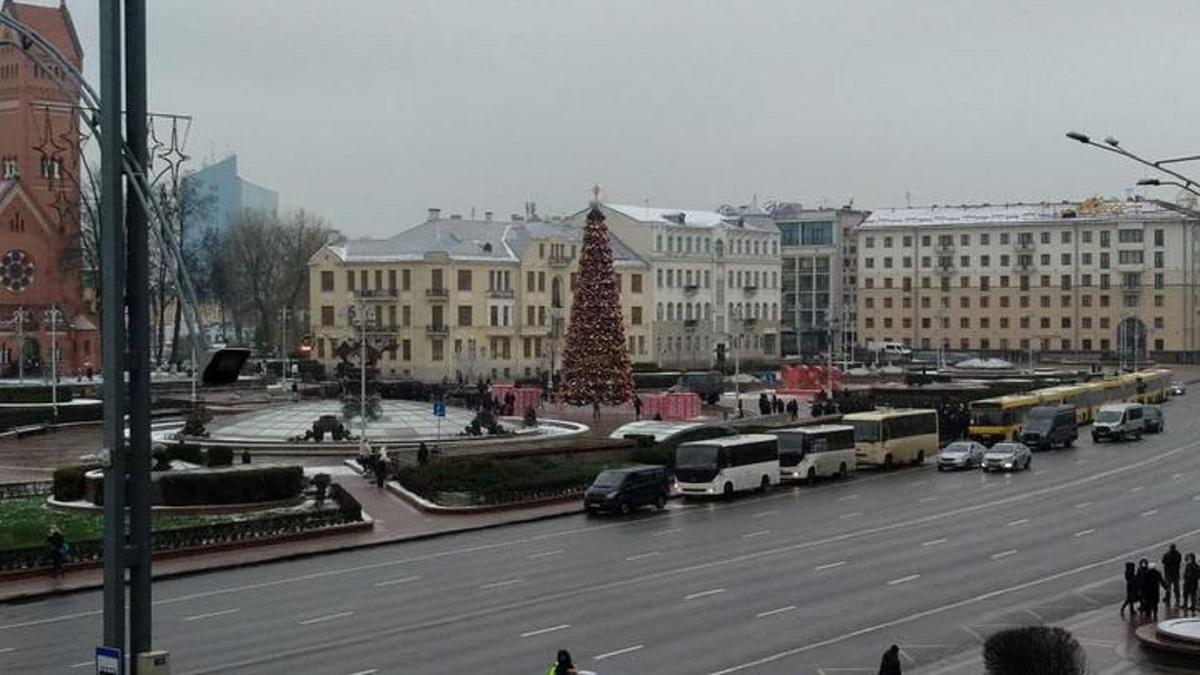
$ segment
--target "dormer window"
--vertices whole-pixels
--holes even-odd
[[[2,168],[3,176],[4,179],[14,179],[19,177],[19,170],[18,161],[16,156],[6,156],[0,159],[0,168]]]

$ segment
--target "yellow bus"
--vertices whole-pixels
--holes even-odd
[[[858,466],[868,465],[881,466],[887,469],[901,463],[921,464],[927,456],[934,457],[939,447],[938,411],[929,409],[880,409],[875,411],[854,413],[843,416],[842,423],[854,428],[855,456]]]
[[[1043,403],[1037,392],[1031,392],[1026,394],[1009,395],[974,401],[970,403],[970,423],[968,431],[969,438],[989,446],[995,442],[1012,441],[1027,411]]]

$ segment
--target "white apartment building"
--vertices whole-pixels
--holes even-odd
[[[1200,349],[1200,296],[1197,285],[1200,259],[1200,221],[1197,212],[1157,200],[1104,200],[1093,198],[1078,202],[920,207],[875,210],[858,229],[858,317],[860,341],[899,340],[915,347],[1014,352],[1018,350],[1100,353],[1193,352]]]
[[[724,353],[726,361],[775,361],[779,356],[780,296],[780,235],[772,220],[764,213],[742,213],[679,209],[601,203],[609,230],[651,266],[648,275],[654,287],[654,350],[660,366],[676,368],[708,368],[715,364],[719,353]],[[586,211],[572,216],[571,221],[582,224]]]

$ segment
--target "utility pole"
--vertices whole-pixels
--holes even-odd
[[[51,370],[52,414],[55,423],[58,419],[58,405],[57,388],[58,380],[57,367],[58,357],[57,334],[57,321],[60,312],[56,305],[52,305],[50,309],[46,313],[51,325],[51,341],[50,348]]]
[[[281,356],[283,360],[280,383],[286,387],[289,365],[287,342],[287,322],[289,314],[289,307],[284,307],[280,309],[281,323]]]

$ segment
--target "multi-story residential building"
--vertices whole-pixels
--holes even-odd
[[[1113,201],[1093,198],[1079,202],[903,208],[875,210],[858,229],[859,331],[860,340],[899,340],[919,348],[1101,352],[1190,351],[1199,349],[1197,277],[1199,214],[1166,202],[1145,200]]]
[[[806,209],[799,203],[779,202],[767,208],[781,234],[782,310],[782,351],[784,355],[810,355],[827,352],[831,341],[834,353],[847,353],[855,343],[857,322],[856,297],[857,256],[854,230],[870,213],[846,206],[838,209]]]
[[[767,214],[672,209],[603,203],[599,205],[613,234],[649,263],[654,293],[654,360],[662,366],[681,368],[708,368],[722,352],[727,360],[775,360],[779,355],[780,283],[779,232]],[[569,220],[582,224],[587,212],[578,213]]]
[[[390,238],[353,240],[322,248],[310,261],[313,356],[331,369],[339,360],[338,352],[357,339],[361,326],[356,317],[365,311],[368,335],[374,344],[395,344],[385,352],[379,365],[381,376],[435,381],[488,377],[500,381],[542,376],[556,371],[568,325],[583,231],[562,222],[492,221],[490,211],[483,220],[465,220],[455,215],[443,219],[438,209],[430,209],[427,221]],[[647,276],[648,265],[615,237],[612,246],[630,355],[634,362],[652,360],[650,311],[653,295]]]

